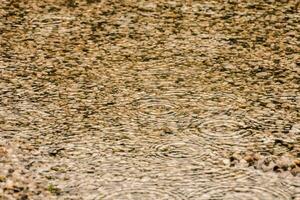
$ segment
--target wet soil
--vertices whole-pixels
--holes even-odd
[[[94,199],[115,200],[138,199],[189,199],[193,200],[216,199],[238,199],[283,200],[300,199],[300,26],[299,1],[271,0],[246,1],[242,0],[156,1],[45,0],[17,1],[2,0],[0,7],[0,199]]]

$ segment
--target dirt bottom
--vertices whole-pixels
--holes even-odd
[[[71,0],[7,1],[3,0],[0,7],[0,199],[93,199],[114,200],[141,199],[182,200],[226,199],[295,200],[300,199],[300,30],[299,1],[213,1],[101,1],[93,0],[79,1]]]

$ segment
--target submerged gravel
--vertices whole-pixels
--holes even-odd
[[[109,200],[142,199],[198,199],[242,199],[281,200],[300,199],[300,20],[299,1],[273,0],[259,0],[255,1],[233,0],[170,1],[158,0],[152,1],[44,0],[14,1],[2,0],[0,7],[0,199],[100,199]]]

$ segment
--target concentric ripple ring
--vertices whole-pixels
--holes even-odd
[[[176,106],[168,100],[167,99],[150,97],[148,98],[144,98],[138,99],[133,102],[133,105],[137,107],[140,110],[139,113],[140,114],[145,117],[163,117],[172,116],[176,115],[175,110]]]
[[[283,191],[278,188],[274,188],[255,186],[238,186],[234,185],[236,186],[220,186],[212,187],[202,190],[199,191],[191,195],[190,199],[193,200],[227,200],[281,200],[289,200],[292,198],[291,195],[286,192]]]
[[[148,200],[181,200],[185,199],[185,198],[175,194],[173,194],[169,192],[158,190],[148,189],[150,190],[144,189],[146,190],[138,189],[130,189],[128,190],[123,190],[115,192],[111,195],[104,197],[104,200],[141,200],[139,199]]]
[[[203,135],[203,137],[215,138],[226,139],[239,138],[244,137],[250,134],[250,132],[242,128],[245,127],[245,124],[234,120],[228,119],[215,119],[213,120],[208,120],[203,122],[198,125],[197,126],[197,131],[198,129],[200,135]]]
[[[168,142],[170,143],[166,143],[155,145],[152,146],[152,147],[155,151],[155,155],[165,158],[184,158],[201,157],[201,155],[203,155],[200,150],[199,146],[191,143],[179,142]]]

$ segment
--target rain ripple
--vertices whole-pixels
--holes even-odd
[[[112,192],[114,193],[112,195],[108,195],[103,198],[105,200],[118,200],[116,199],[125,200],[138,200],[142,199],[147,200],[158,200],[156,199],[163,200],[183,200],[187,198],[185,198],[176,194],[169,192],[155,189],[124,189],[124,190]]]
[[[153,118],[165,117],[163,118],[170,117],[176,115],[176,105],[167,99],[154,97],[144,97],[142,98],[137,99],[131,104],[136,107],[139,111],[139,115],[145,117]]]
[[[194,140],[199,142],[200,144],[205,145],[210,149],[217,150],[223,149],[231,150],[235,149],[244,150],[250,149],[256,151],[263,150],[265,146],[263,138],[256,135],[249,129],[247,124],[237,117],[219,116],[209,116],[205,119],[201,119],[191,123],[188,129],[184,131],[184,134],[194,137]]]
[[[258,186],[254,186],[228,185],[222,185],[224,186],[220,186],[210,187],[206,189],[201,190],[191,195],[191,200],[231,200],[235,199],[250,200],[288,200],[292,199],[292,196],[288,193],[284,191],[283,191],[279,188]]]

